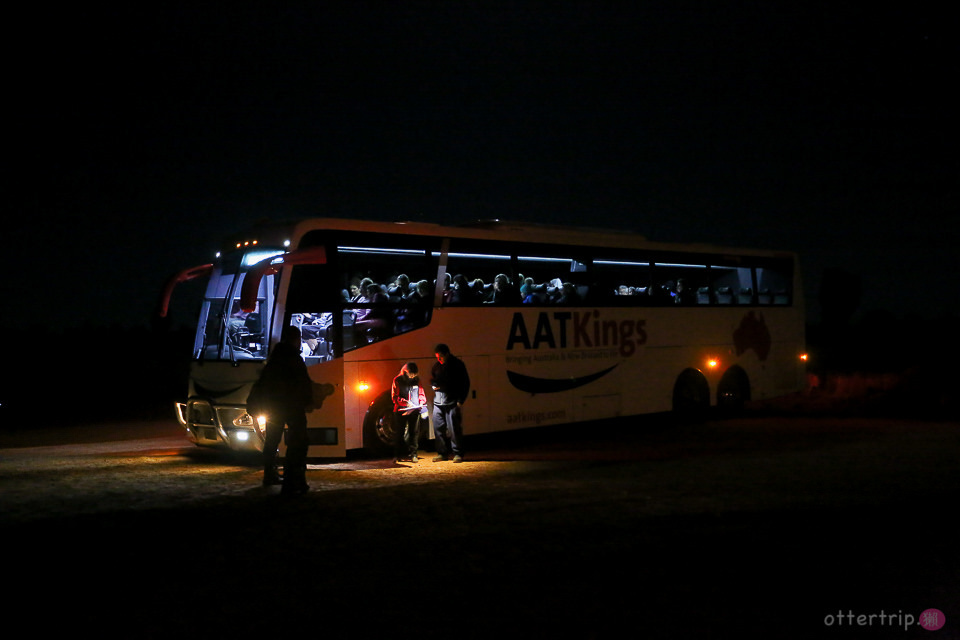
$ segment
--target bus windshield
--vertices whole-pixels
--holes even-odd
[[[258,262],[283,253],[282,250],[259,250],[229,255],[213,269],[202,304],[194,348],[194,357],[205,360],[236,360],[265,359],[268,351],[270,310],[273,305],[274,293],[274,275],[264,277],[260,283],[255,307],[252,311],[242,310],[240,302],[241,286],[248,269]]]

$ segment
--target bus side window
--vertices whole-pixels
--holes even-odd
[[[782,269],[764,266],[756,268],[756,278],[758,289],[758,303],[764,305],[790,305],[790,293],[791,277],[788,269]]]

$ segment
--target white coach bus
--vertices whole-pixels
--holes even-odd
[[[342,457],[350,449],[380,449],[393,438],[388,390],[405,362],[418,362],[430,402],[429,378],[435,344],[446,343],[468,366],[473,388],[463,410],[466,435],[668,411],[701,412],[712,406],[738,407],[747,400],[777,396],[801,389],[805,381],[804,311],[796,256],[792,253],[651,242],[633,233],[492,221],[456,227],[419,223],[388,223],[332,219],[311,219],[257,228],[229,240],[213,263],[184,270],[167,285],[164,306],[177,282],[200,277],[208,279],[197,328],[186,400],[177,404],[177,415],[195,444],[261,449],[264,435],[245,407],[246,399],[284,325],[295,324],[303,330],[302,354],[317,388],[332,383],[334,391],[308,418],[312,457]]]

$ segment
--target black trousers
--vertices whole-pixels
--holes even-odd
[[[305,477],[306,461],[309,445],[307,434],[307,419],[304,411],[289,411],[281,414],[271,414],[266,423],[265,441],[263,451],[263,461],[265,473],[271,473],[277,463],[278,449],[286,425],[287,431],[287,436],[286,440],[287,448],[283,466],[284,470],[284,484],[295,488],[306,484]]]
[[[394,412],[393,420],[396,432],[395,449],[395,455],[398,457],[411,457],[417,452],[419,443],[420,431],[420,418],[419,411],[414,411],[407,414],[399,412]]]

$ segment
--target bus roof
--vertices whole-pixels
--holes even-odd
[[[494,241],[517,241],[600,247],[714,253],[718,254],[733,253],[752,255],[769,255],[794,256],[794,252],[786,250],[767,250],[720,246],[704,243],[681,243],[652,241],[632,230],[597,228],[501,220],[484,220],[458,225],[450,225],[413,221],[400,221],[394,222],[322,217],[280,222],[264,222],[243,234],[231,237],[226,246],[234,250],[247,240],[259,239],[261,244],[279,245],[283,240],[289,240],[291,249],[298,247],[301,238],[308,232],[327,229],[334,230],[474,239]]]

